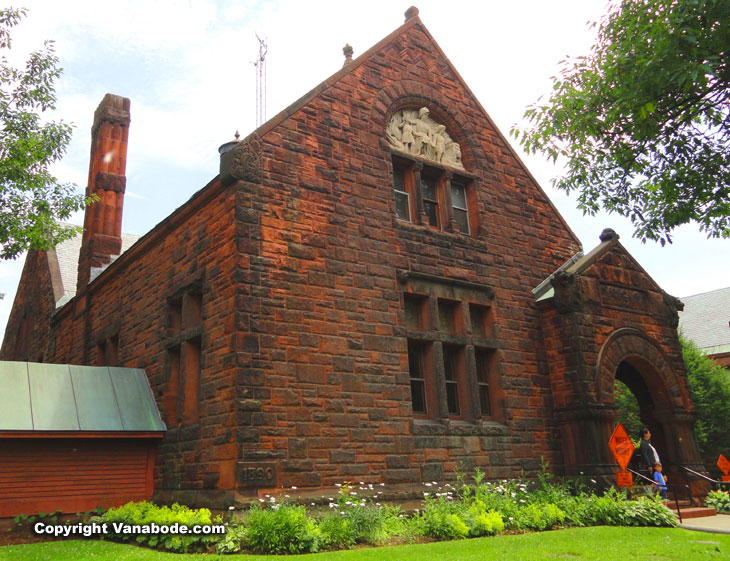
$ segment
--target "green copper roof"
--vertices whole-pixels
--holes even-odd
[[[139,369],[112,367],[99,367],[0,361],[0,431],[16,430],[23,431],[165,431],[166,427],[161,419],[144,370]]]

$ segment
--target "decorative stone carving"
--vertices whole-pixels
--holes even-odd
[[[461,159],[461,150],[459,144],[453,141],[445,130],[445,126],[430,118],[428,108],[423,107],[418,110],[404,109],[396,112],[391,119],[386,129],[386,137],[390,145],[400,151],[453,167],[464,169]]]
[[[242,141],[231,151],[232,155],[230,173],[234,178],[239,179],[253,183],[259,183],[261,180],[261,144],[259,137],[254,133]]]

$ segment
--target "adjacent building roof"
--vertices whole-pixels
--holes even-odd
[[[82,234],[80,233],[73,237],[57,245],[55,251],[58,262],[63,290],[63,294],[60,299],[56,302],[56,306],[60,307],[74,297],[76,293],[79,255],[82,241]],[[135,235],[121,233],[122,244],[121,251],[123,253],[137,241],[140,237]]]
[[[97,367],[19,362],[0,362],[0,387],[5,388],[0,394],[0,431],[71,431],[164,432],[166,428],[158,410],[144,370],[118,367]]]
[[[708,292],[680,298],[685,305],[684,310],[680,312],[679,325],[680,333],[685,337],[691,340],[701,349],[711,355],[730,352],[730,287]]]

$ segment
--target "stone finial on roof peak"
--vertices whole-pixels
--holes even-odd
[[[348,42],[343,49],[343,52],[345,56],[345,61],[342,66],[344,66],[352,62],[352,56],[354,52],[354,49]]]
[[[407,9],[404,15],[405,15],[405,21],[407,21],[415,17],[418,17],[419,13],[419,9],[415,6],[411,6],[411,7]]]
[[[601,242],[606,242],[612,240],[618,240],[620,237],[613,229],[609,228],[605,228],[600,234],[599,238]]]

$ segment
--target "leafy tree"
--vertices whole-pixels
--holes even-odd
[[[62,72],[55,55],[52,41],[46,41],[42,49],[31,53],[23,70],[12,66],[3,54],[0,58],[0,259],[16,258],[25,249],[47,249],[76,234],[76,230],[61,225],[56,221],[67,219],[71,213],[82,208],[89,200],[74,193],[74,185],[59,182],[48,172],[48,167],[64,155],[71,136],[71,126],[62,121],[42,123],[39,113],[55,109],[56,100],[54,82]],[[11,49],[11,31],[28,12],[24,9],[0,9],[0,50]]]
[[[683,223],[696,222],[709,237],[730,237],[730,5],[726,0],[624,0],[612,7],[602,22],[593,24],[599,31],[590,55],[563,62],[559,76],[553,78],[553,91],[547,103],[536,102],[524,114],[530,125],[523,129],[513,128],[512,133],[529,153],[540,151],[554,160],[566,160],[566,173],[553,181],[557,188],[578,193],[578,207],[592,216],[601,208],[631,218],[637,238],[671,242],[670,231]]]
[[[619,414],[617,421],[622,423],[622,424],[632,439],[636,439],[641,429],[645,426],[640,417],[640,409],[639,404],[636,398],[629,388],[619,380],[615,380],[614,385],[614,403],[619,407]]]
[[[687,369],[690,389],[698,419],[695,426],[695,433],[701,453],[708,467],[714,466],[721,453],[730,456],[730,372],[709,358],[691,341],[681,340],[684,361]]]

